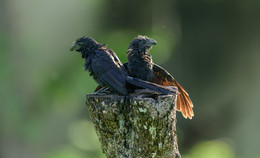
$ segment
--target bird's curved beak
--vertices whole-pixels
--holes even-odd
[[[147,48],[145,49],[151,49],[153,45],[156,45],[158,43],[153,39],[149,38],[146,42],[144,46]]]
[[[80,46],[76,43],[78,42],[73,42],[72,47],[71,45],[70,51],[74,51],[80,49]]]
[[[150,44],[150,46],[155,45],[158,43],[153,39],[150,38],[147,43],[148,47]]]

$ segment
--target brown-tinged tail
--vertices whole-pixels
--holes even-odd
[[[178,89],[179,94],[178,92],[177,97],[177,103],[176,110],[181,111],[182,115],[186,118],[192,119],[192,118],[194,115],[193,109],[191,108],[193,108],[193,104],[188,94],[181,86],[181,85],[176,82],[176,85]]]

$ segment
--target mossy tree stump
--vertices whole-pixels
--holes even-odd
[[[90,116],[94,124],[95,129],[101,143],[102,149],[108,158],[175,158],[179,158],[180,156],[178,149],[176,131],[176,113],[175,104],[176,96],[170,95],[161,95],[156,98],[142,96],[142,95],[130,97],[130,99],[123,96],[113,95],[100,95],[88,94],[86,102]]]

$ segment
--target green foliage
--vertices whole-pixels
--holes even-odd
[[[193,147],[189,153],[190,154],[184,155],[182,156],[185,158],[235,158],[234,152],[233,151],[228,144],[224,142],[219,140],[214,140],[216,141],[205,141],[198,144]]]

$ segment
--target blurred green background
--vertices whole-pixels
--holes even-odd
[[[158,43],[151,51],[154,61],[168,70],[182,85],[189,93],[194,103],[195,117],[191,120],[185,120],[179,112],[177,125],[179,138],[179,147],[183,158],[260,158],[260,141],[259,137],[260,129],[260,108],[259,104],[260,70],[260,1],[254,0],[196,0],[142,0],[121,1],[114,0],[0,0],[0,146],[0,158],[104,158],[96,135],[85,106],[85,95],[92,92],[97,85],[83,69],[84,62],[78,53],[68,51],[72,43],[76,38],[86,35],[95,38],[98,42],[105,43],[117,53],[122,62],[126,62],[126,53],[128,45],[133,38],[138,35],[146,35],[155,39]]]

